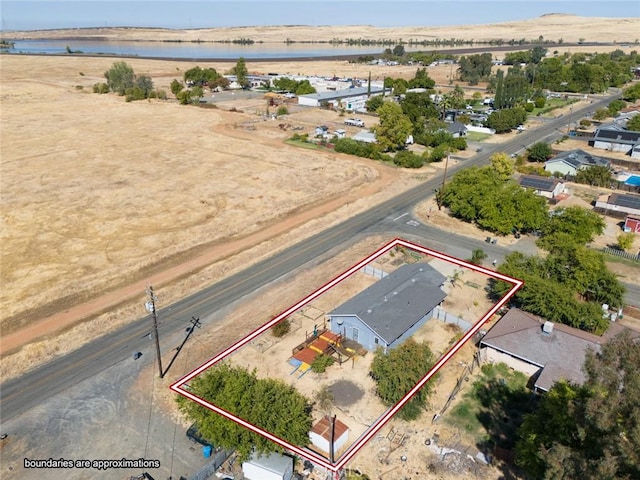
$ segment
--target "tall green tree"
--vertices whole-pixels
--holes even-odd
[[[372,127],[372,131],[375,133],[378,143],[383,150],[396,150],[404,148],[406,140],[412,132],[412,124],[408,117],[402,112],[402,108],[398,104],[390,102],[385,102],[377,111],[379,118],[379,125]]]
[[[513,175],[515,168],[515,163],[514,159],[510,158],[506,153],[502,152],[498,152],[491,155],[490,159],[492,167],[495,171],[501,180],[507,180]]]
[[[635,131],[640,131],[640,114],[637,114],[628,120],[626,127],[628,130]]]
[[[387,406],[395,405],[413,388],[433,365],[435,359],[427,343],[418,343],[410,338],[401,345],[386,352],[382,348],[375,351],[370,373],[376,384],[376,393]],[[417,419],[425,409],[427,400],[433,391],[433,382],[428,382],[399,412],[399,417],[407,421]]]
[[[549,239],[557,235],[562,234],[566,235],[572,244],[584,245],[591,242],[597,236],[602,234],[605,227],[605,223],[601,215],[582,207],[574,206],[555,210],[549,220],[542,229],[543,236],[538,243],[539,247],[549,249]]]
[[[249,86],[248,75],[248,69],[247,69],[244,57],[239,57],[235,66],[232,70],[234,75],[236,75],[237,83],[243,87],[241,88],[246,88]]]
[[[553,151],[550,145],[545,142],[537,142],[527,148],[527,156],[530,161],[540,162],[544,162],[548,160],[553,155]]]
[[[629,480],[640,478],[640,375],[638,367],[640,363],[640,344],[632,339],[628,332],[624,332],[603,345],[600,352],[588,351],[584,368],[588,380],[581,386],[558,381],[541,399],[535,412],[526,417],[518,433],[519,439],[516,444],[516,461],[532,478],[549,479],[614,479]]]
[[[127,89],[134,86],[135,75],[132,67],[122,60],[114,63],[110,69],[103,74],[107,80],[107,84],[110,90],[124,96]]]
[[[190,382],[190,392],[199,397],[267,431],[292,444],[304,446],[309,442],[308,434],[312,426],[311,403],[293,387],[278,379],[258,379],[255,370],[251,373],[245,369],[222,363],[210,369]],[[234,449],[238,452],[241,461],[248,459],[254,448],[258,453],[265,454],[282,451],[281,447],[226,418],[180,395],[177,399],[180,410],[191,421],[196,423],[200,434],[214,445],[220,447]]]
[[[179,80],[175,79],[170,83],[170,89],[173,94],[177,96],[178,93],[183,90],[184,86]]]

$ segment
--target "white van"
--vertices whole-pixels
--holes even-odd
[[[345,126],[346,125],[359,127],[363,127],[365,126],[364,121],[358,118],[349,118],[344,121]]]

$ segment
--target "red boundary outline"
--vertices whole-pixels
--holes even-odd
[[[170,389],[262,436],[314,463],[334,472],[341,470],[369,440],[373,438],[396,413],[410,400],[412,396],[430,380],[462,347],[522,286],[525,282],[482,267],[478,266],[399,238],[396,238],[356,264],[245,337],[171,385]],[[210,367],[263,333],[284,318],[302,307],[369,263],[396,246],[403,246],[445,261],[474,270],[494,278],[513,284],[512,288],[457,342],[446,352],[410,391],[395,405],[384,413],[334,464],[314,452],[289,443],[191,393],[183,387],[186,383]]]

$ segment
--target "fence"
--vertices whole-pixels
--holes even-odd
[[[380,269],[367,265],[361,269],[362,273],[375,277],[373,278],[381,279],[388,276],[388,273],[387,273]]]
[[[216,471],[229,457],[233,452],[229,450],[221,450],[216,452],[212,461],[206,465],[193,475],[189,477],[189,480],[205,480],[212,476]]]
[[[472,326],[472,324],[466,321],[461,318],[447,312],[440,307],[438,305],[434,310],[434,318],[450,324],[454,324],[461,328],[465,332],[469,330]]]
[[[625,258],[636,262],[640,262],[640,254],[632,254],[621,250],[610,248],[602,248],[598,251],[608,254]]]
[[[480,352],[475,352],[471,365],[465,365],[464,369],[457,382],[439,413],[435,414],[432,419],[432,423],[436,423],[439,419],[446,411],[459,392],[462,387],[469,377],[473,372],[476,366],[480,366]]]

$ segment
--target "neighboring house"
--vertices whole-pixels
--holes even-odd
[[[628,194],[612,193],[614,194],[603,194],[596,200],[595,210],[601,213],[617,217],[623,217],[628,214],[637,216],[640,215],[640,196]]]
[[[364,130],[366,131],[361,131],[352,137],[353,140],[359,141],[367,143],[376,143],[377,141],[375,134],[372,132],[368,131]]]
[[[625,220],[624,231],[627,232],[640,233],[640,216],[634,215],[628,215]]]
[[[524,188],[533,189],[535,194],[550,199],[556,198],[557,196],[565,191],[565,184],[556,178],[533,175],[523,175],[518,182]]]
[[[400,345],[431,318],[434,310],[445,298],[447,294],[441,289],[447,279],[427,263],[417,263],[402,266],[333,310],[329,314],[330,330],[356,342],[366,349],[372,351],[378,348],[388,349]]]
[[[325,416],[313,426],[309,434],[311,443],[329,456],[331,453],[330,449],[332,417]],[[342,448],[344,447],[348,439],[349,433],[349,428],[342,422],[336,419],[334,427],[334,435],[333,450],[334,456]]]
[[[567,175],[571,176],[575,176],[579,170],[585,169],[594,166],[601,166],[610,168],[610,162],[603,158],[589,154],[581,149],[577,149],[564,152],[559,154],[545,162],[544,170],[553,173],[558,173],[563,176]]]
[[[565,380],[580,384],[584,383],[585,377],[582,369],[588,348],[599,353],[601,343],[605,342],[603,338],[565,325],[548,322],[513,307],[490,329],[480,342],[481,354],[486,361],[507,363],[510,367],[532,377],[534,391],[548,391],[556,381]]]
[[[616,124],[606,124],[597,128],[588,144],[596,148],[612,151],[621,152],[631,155],[635,158],[640,158],[640,149],[636,147],[640,144],[640,132],[632,131],[628,130],[621,126]]]
[[[246,480],[289,480],[293,479],[294,459],[291,457],[276,453],[272,453],[268,455],[258,455],[254,453],[249,460],[242,464],[242,472]]]
[[[448,132],[452,134],[454,138],[462,137],[466,136],[467,132],[467,127],[463,123],[456,121],[447,124],[447,128]]]
[[[380,95],[384,93],[384,88],[372,85],[369,92],[369,87],[360,87],[302,95],[298,96],[298,104],[306,106],[319,107],[325,103],[331,104],[336,108],[344,108],[349,111],[358,111],[365,108],[365,104],[370,96]]]

